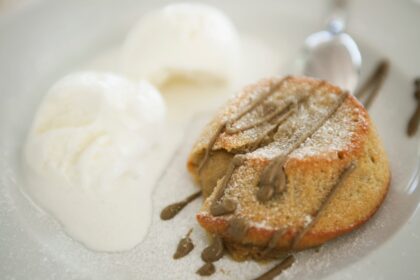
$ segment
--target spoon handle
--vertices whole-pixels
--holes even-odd
[[[347,0],[331,0],[331,8],[330,15],[327,22],[327,30],[331,33],[335,35],[342,33],[345,29],[347,24],[348,15],[347,6]]]

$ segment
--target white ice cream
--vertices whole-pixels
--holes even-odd
[[[194,3],[178,3],[169,5],[145,15],[140,20],[129,33],[122,49],[122,71],[133,79],[147,79],[158,85],[162,84],[173,77],[180,77],[195,80],[221,80],[229,82],[236,78],[240,56],[240,40],[233,24],[223,13],[215,8],[206,5]]]
[[[28,183],[24,190],[36,203],[56,217],[70,235],[94,250],[113,251],[130,249],[143,239],[148,229],[151,212],[150,192],[152,183],[142,179],[149,168],[141,159],[150,156],[150,150],[156,142],[163,125],[165,114],[165,105],[158,91],[148,83],[144,81],[133,83],[118,75],[90,72],[82,72],[67,76],[56,83],[48,92],[39,108],[25,146],[24,161],[28,177]]]

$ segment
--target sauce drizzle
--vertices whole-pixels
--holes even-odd
[[[361,86],[359,90],[355,93],[355,97],[361,101],[364,96],[362,103],[366,109],[369,109],[380,90],[388,74],[389,70],[389,62],[386,60],[381,60],[378,64],[374,70],[371,74]]]
[[[262,275],[254,279],[257,280],[271,280],[275,278],[275,277],[279,275],[285,270],[291,266],[295,261],[295,259],[293,255],[289,255],[279,263],[273,267],[273,268],[266,272]]]
[[[195,272],[201,276],[208,276],[212,275],[215,271],[215,267],[213,263],[206,263]]]
[[[224,199],[220,201],[223,197],[224,191],[231,178],[233,173],[237,167],[241,165],[245,159],[245,156],[238,154],[240,155],[235,155],[229,166],[223,179],[220,187],[216,191],[215,197],[210,207],[210,211],[213,216],[218,216],[231,213],[236,210],[236,203],[231,200]]]
[[[320,206],[316,211],[312,218],[311,222],[308,223],[295,237],[292,241],[291,250],[296,249],[302,239],[306,234],[319,219],[321,215],[320,215],[332,199],[336,193],[339,188],[349,175],[353,172],[356,167],[355,162],[351,162],[341,173],[337,181],[328,193],[323,199]]]
[[[414,81],[415,89],[414,96],[417,101],[417,106],[415,111],[409,121],[407,127],[407,134],[408,136],[412,136],[416,134],[420,121],[420,77]]]
[[[173,259],[178,259],[183,257],[187,255],[194,249],[194,245],[190,237],[191,233],[192,233],[192,229],[190,229],[186,236],[179,241],[176,251],[173,256]]]
[[[221,237],[217,235],[214,235],[213,238],[212,243],[202,251],[201,257],[203,261],[207,263],[216,261],[223,257],[224,253],[224,246],[223,241]]]
[[[159,217],[163,220],[167,220],[171,219],[177,215],[185,206],[202,195],[202,191],[197,191],[199,192],[194,193],[183,200],[179,202],[174,203],[165,207],[161,212]]]
[[[229,134],[233,134],[241,132],[258,126],[267,122],[271,120],[278,115],[283,114],[284,114],[291,109],[290,108],[295,104],[292,100],[287,101],[284,105],[277,108],[272,112],[268,114],[262,118],[241,127],[239,127],[233,126],[233,122],[228,122],[226,125],[225,132]]]
[[[262,253],[262,257],[267,257],[276,247],[278,242],[284,235],[287,231],[287,229],[286,228],[282,228],[282,229],[275,231],[266,247]]]

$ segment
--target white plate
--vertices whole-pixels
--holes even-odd
[[[176,242],[190,224],[195,224],[192,214],[199,201],[189,207],[175,220],[163,224],[157,217],[160,208],[166,203],[164,193],[175,189],[173,199],[182,197],[193,188],[183,169],[178,169],[180,181],[167,187],[160,181],[154,195],[154,213],[152,225],[147,239],[131,252],[114,254],[93,253],[66,236],[51,218],[36,209],[23,197],[18,188],[22,181],[19,171],[20,148],[37,105],[50,84],[61,76],[83,65],[97,53],[107,49],[121,41],[131,24],[143,13],[151,8],[163,5],[163,1],[112,0],[74,1],[42,1],[0,19],[0,276],[6,279],[190,279],[196,277],[194,272],[200,264],[198,248],[187,258],[175,263],[170,258]],[[384,56],[391,60],[392,68],[384,89],[372,108],[371,113],[391,159],[393,177],[390,192],[383,206],[373,220],[360,230],[325,246],[316,256],[312,251],[299,255],[297,263],[282,278],[312,279],[317,278],[340,279],[418,279],[420,254],[420,215],[416,209],[420,202],[418,137],[409,139],[404,134],[406,122],[415,107],[412,82],[415,75],[419,75],[420,51],[420,5],[412,1],[373,0],[369,1],[352,1],[349,31],[361,45],[364,62],[364,76],[372,68],[375,61]],[[305,0],[293,1],[257,1],[231,0],[227,1],[208,1],[230,15],[242,33],[252,34],[276,50],[279,55],[266,58],[278,60],[280,73],[286,74],[306,35],[322,27],[326,2]],[[226,272],[218,271],[212,278],[250,279],[269,267],[249,262],[237,264],[227,258],[216,264]],[[229,96],[219,89],[213,89],[218,94],[197,96],[191,92],[180,96],[165,94],[169,104],[181,104],[180,100],[196,105],[199,112],[208,106],[212,109]],[[176,105],[169,113],[173,125],[183,130],[196,112],[186,112]],[[199,248],[204,247],[203,233],[196,224],[194,239]],[[188,147],[179,152],[175,166],[183,166]],[[172,231],[172,238],[156,238],[166,228]],[[191,134],[197,133],[203,117],[192,125]],[[183,133],[174,133],[173,138],[179,140]],[[143,250],[153,245],[156,250]],[[187,185],[182,190],[178,184]]]

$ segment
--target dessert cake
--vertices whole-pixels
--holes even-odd
[[[390,172],[387,158],[374,126],[366,110],[352,95],[324,81],[301,77],[275,78],[263,80],[244,89],[223,107],[205,128],[192,150],[188,162],[188,169],[199,185],[205,198],[203,205],[197,216],[199,223],[210,233],[223,239],[225,245],[236,260],[251,257],[258,259],[278,257],[284,253],[319,246],[327,241],[351,231],[365,223],[377,210],[386,196],[390,179]]]

